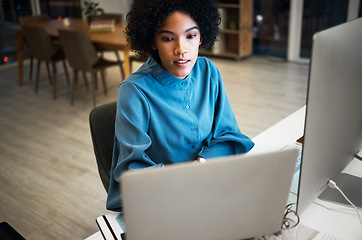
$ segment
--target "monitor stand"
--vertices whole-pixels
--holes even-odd
[[[362,178],[358,177],[345,173],[341,173],[332,179],[348,198],[357,208],[362,209]],[[327,187],[321,194],[318,198],[322,200],[333,202],[352,207],[350,203],[346,200],[338,190]]]

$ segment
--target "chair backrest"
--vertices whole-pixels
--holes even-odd
[[[91,71],[93,66],[98,60],[97,52],[88,35],[86,31],[82,30],[71,30],[59,29],[60,41],[67,59],[68,59],[70,65],[75,69],[80,70]]]
[[[38,22],[44,22],[49,21],[49,16],[44,14],[39,14],[41,15],[33,15],[23,16],[18,18],[19,24],[21,26],[25,25],[26,24]]]
[[[110,172],[112,161],[113,148],[115,127],[116,105],[116,101],[111,103],[105,104],[97,107],[92,110],[89,116],[89,120],[90,128],[95,155],[99,174],[104,187],[108,193],[108,189],[110,180]]]
[[[24,37],[26,40],[28,46],[31,53],[31,55],[40,60],[45,61],[50,61],[57,51],[57,49],[53,41],[52,41],[45,28],[41,26],[37,26],[23,25],[22,28]]]

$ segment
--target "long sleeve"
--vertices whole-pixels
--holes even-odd
[[[149,124],[150,112],[147,102],[135,85],[126,83],[119,87],[116,116],[115,129],[115,134],[113,150],[113,159],[111,171],[111,179],[108,193],[107,206],[108,209],[117,210],[121,205],[120,182],[121,175],[124,171],[164,165],[161,163],[157,164],[153,162],[147,154],[146,151],[151,145],[151,140],[149,135],[147,135]]]
[[[203,147],[199,153],[199,156],[205,158],[210,158],[243,153],[248,153],[254,145],[250,138],[241,133],[225,90],[224,85],[221,79],[221,76],[217,68],[212,63],[211,68],[214,85],[212,94],[214,95],[213,99],[215,100],[214,105],[214,116],[212,125],[212,129],[208,137],[204,140]]]

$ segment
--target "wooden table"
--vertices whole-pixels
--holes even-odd
[[[124,55],[124,74],[127,78],[130,74],[130,62],[129,57],[130,49],[128,45],[124,31],[126,25],[123,23],[118,23],[115,27],[115,31],[111,32],[89,32],[89,36],[91,40],[98,49],[111,50],[118,50],[123,51]],[[86,20],[71,18],[65,18],[59,21],[57,20],[51,20],[48,22],[44,22],[32,23],[32,25],[43,25],[47,30],[49,34],[52,38],[59,38],[58,29],[75,29],[73,30],[82,29],[88,30],[88,24]],[[21,27],[16,27],[17,43],[18,70],[18,85],[22,87],[23,81],[23,70],[24,48],[24,44],[23,35]]]

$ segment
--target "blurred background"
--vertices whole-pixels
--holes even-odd
[[[252,29],[253,41],[252,54],[257,55],[263,55],[284,58],[288,60],[301,62],[309,58],[311,49],[312,38],[313,34],[324,29],[340,24],[354,18],[362,16],[362,5],[359,0],[300,0],[296,1],[286,0],[253,0],[253,25]],[[82,11],[84,4],[84,0],[0,0],[0,64],[5,64],[17,61],[16,50],[16,35],[15,31],[9,30],[10,26],[18,24],[18,17],[29,15],[47,14],[52,19],[60,19],[68,17],[77,18],[84,18],[84,14]],[[130,0],[122,0],[118,1],[106,0],[102,0],[98,2],[104,10],[110,12],[117,12],[121,13],[125,16],[129,8]],[[228,0],[219,2],[233,3],[237,3],[239,0]],[[25,53],[25,59],[29,54]]]

